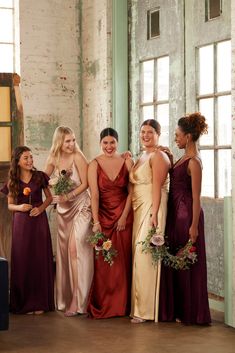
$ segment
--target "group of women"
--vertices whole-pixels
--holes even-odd
[[[105,128],[100,135],[100,142],[102,153],[88,164],[83,154],[76,143],[73,131],[69,128],[61,126],[55,130],[52,145],[44,173],[36,170],[33,165],[32,152],[26,147],[18,147],[13,155],[8,185],[1,191],[8,193],[9,210],[14,210],[12,252],[11,295],[10,302],[12,313],[38,313],[54,310],[53,283],[53,268],[50,235],[45,209],[53,201],[47,181],[52,175],[59,176],[64,169],[73,182],[73,188],[66,194],[52,196],[57,205],[58,227],[56,267],[56,291],[55,300],[57,309],[64,311],[64,315],[68,317],[86,313],[94,319],[131,315],[131,323],[141,323],[147,320],[162,321],[181,321],[188,324],[209,324],[211,320],[208,303],[203,215],[200,205],[200,194],[202,167],[197,147],[197,139],[208,130],[205,119],[199,112],[180,118],[176,131],[175,140],[179,148],[186,150],[182,158],[173,165],[169,156],[158,144],[160,133],[160,124],[153,119],[144,121],[140,130],[140,140],[143,150],[138,160],[134,163],[128,153],[118,154],[118,134],[113,128]],[[162,265],[153,266],[151,255],[142,252],[142,243],[153,226],[157,233],[167,236],[170,249],[173,254],[190,239],[196,244],[198,261],[187,270],[176,271]],[[94,258],[93,249],[88,240],[92,232],[102,232],[112,241],[112,245],[118,252],[111,267],[101,256]],[[30,189],[30,196],[24,192],[26,188]],[[46,197],[42,201],[42,189]]]

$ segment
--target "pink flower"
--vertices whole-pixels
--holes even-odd
[[[151,239],[150,241],[153,245],[157,246],[161,246],[165,243],[164,238],[163,236],[158,234],[154,234]]]

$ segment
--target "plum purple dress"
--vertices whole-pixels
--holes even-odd
[[[209,324],[211,320],[208,301],[207,284],[206,253],[205,254],[204,220],[203,211],[201,208],[198,229],[198,237],[195,245],[197,250],[198,261],[187,270],[179,270],[177,271],[162,265],[160,293],[159,316],[159,321],[174,321],[177,319],[186,324]],[[193,202],[192,198],[191,177],[187,171],[190,158],[170,170],[170,190],[168,204],[168,210],[166,228],[166,234],[171,253],[175,254],[179,248],[183,247],[187,242],[189,238],[189,231],[192,221],[192,208]]]
[[[54,282],[53,259],[51,239],[47,216],[45,211],[35,217],[30,217],[29,212],[20,212],[16,211],[13,215],[12,246],[11,257],[10,303],[10,309],[13,313],[20,314],[36,311],[50,311],[54,310]],[[20,187],[19,194],[17,198],[17,204],[31,203],[33,207],[42,205],[42,189],[48,187],[48,177],[43,172],[35,171],[29,183],[20,182]],[[25,196],[22,191],[27,187],[31,189],[30,196]],[[6,186],[2,191],[6,194],[9,192]]]

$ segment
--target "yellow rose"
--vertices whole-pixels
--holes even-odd
[[[102,248],[103,246],[103,249],[107,251],[110,250],[110,249],[112,245],[112,241],[110,240],[108,240],[104,242]]]

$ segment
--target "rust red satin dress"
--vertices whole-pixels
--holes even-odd
[[[101,255],[95,261],[95,266],[94,277],[89,299],[88,312],[90,316],[97,319],[129,315],[130,313],[131,274],[131,266],[132,230],[133,216],[131,211],[128,216],[125,230],[120,232],[116,232],[116,224],[121,215],[125,205],[128,194],[127,188],[129,179],[129,174],[125,162],[124,162],[115,180],[111,181],[98,163],[98,176],[99,198],[99,220],[101,224],[102,230],[112,242],[114,248],[118,251],[118,255],[114,260],[114,264],[111,266],[103,260]]]

